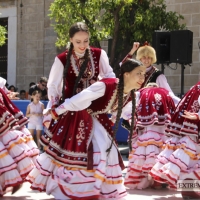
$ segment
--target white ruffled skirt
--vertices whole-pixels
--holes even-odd
[[[46,191],[47,194],[51,194],[57,199],[87,199],[87,200],[96,198],[109,199],[121,199],[127,195],[123,182],[121,167],[119,166],[118,151],[117,147],[113,145],[108,157],[106,151],[111,143],[111,139],[106,131],[102,125],[93,117],[93,134],[91,139],[93,144],[93,170],[89,170],[78,168],[71,168],[57,163],[45,153],[41,154],[37,159],[37,163],[36,166],[27,177],[27,180],[32,183],[31,188],[36,189],[42,191]]]
[[[25,179],[29,172],[33,169],[34,165],[33,161],[35,156],[39,154],[39,150],[37,150],[37,146],[35,149],[34,145],[36,146],[29,131],[25,128],[24,127],[22,131],[16,130],[12,130],[12,129],[0,135],[0,195],[4,195],[6,188],[11,186],[15,186],[22,183]]]
[[[173,137],[167,140],[165,144],[164,149],[159,155],[158,157],[158,161],[153,167],[150,174],[153,178],[159,182],[166,183],[168,183],[170,187],[175,189],[178,180],[183,180],[187,178],[192,179],[195,177],[193,176],[195,169],[198,169],[197,168],[199,157],[200,149],[198,144],[195,142],[196,140],[194,137],[190,136],[184,136],[184,137],[180,139],[176,137]]]
[[[151,179],[148,175],[153,166],[155,165],[157,156],[159,155],[162,146],[167,137],[163,134],[166,127],[162,126],[158,126],[152,125],[138,131],[138,136],[137,141],[133,143],[132,147],[132,151],[129,155],[129,162],[126,176],[125,177],[125,185],[129,188],[133,189],[137,188],[138,189],[143,189],[148,187],[148,186],[152,184],[152,180]]]

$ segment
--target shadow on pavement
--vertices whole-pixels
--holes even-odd
[[[160,190],[152,189],[139,190],[133,189],[135,190],[131,189],[127,189],[127,192],[132,195],[143,196],[146,195],[144,196],[149,196],[152,198],[150,199],[157,200],[181,200],[183,199],[181,193],[182,192],[170,190],[166,188],[164,189],[158,189]]]

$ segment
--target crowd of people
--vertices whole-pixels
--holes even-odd
[[[15,92],[16,94],[16,101],[17,99],[22,100],[31,100],[32,93],[37,90],[38,91],[42,94],[41,95],[40,99],[43,100],[48,100],[47,93],[47,83],[48,79],[45,77],[41,77],[38,83],[32,82],[30,82],[29,86],[29,90],[27,91],[23,89],[18,92],[18,88],[13,85],[10,85],[6,84],[7,89],[12,92]]]
[[[85,23],[78,22],[71,26],[69,31],[70,47],[64,52],[56,56],[48,78],[42,77],[37,84],[31,83],[27,98],[31,101],[27,108],[26,118],[10,100],[16,98],[16,87],[10,86],[9,91],[5,86],[5,80],[0,78],[0,102],[2,119],[1,123],[0,144],[0,195],[4,195],[6,188],[12,185],[14,189],[25,181],[29,181],[33,190],[44,191],[58,199],[125,199],[127,194],[126,188],[135,189],[144,189],[149,187],[161,189],[163,184],[172,189],[177,189],[177,181],[182,180],[200,180],[199,118],[200,112],[200,86],[199,82],[188,91],[182,99],[178,98],[172,91],[164,74],[153,65],[156,61],[156,51],[146,42],[142,47],[138,42],[134,43],[132,49],[120,64],[120,70],[119,77],[116,77],[105,51],[98,48],[94,48],[89,45],[89,30]],[[116,143],[115,138],[119,125],[120,118],[124,119],[123,124],[129,132],[129,161],[125,178],[122,175],[122,171],[125,167]],[[26,99],[26,90],[20,90],[20,99]],[[46,109],[40,100],[49,100]],[[36,129],[36,143],[34,143],[32,137]],[[136,51],[136,59],[131,58]],[[43,146],[44,152],[40,153],[41,146]],[[43,125],[46,125],[42,135]],[[189,194],[195,197],[199,194]],[[110,119],[107,114],[111,114]]]

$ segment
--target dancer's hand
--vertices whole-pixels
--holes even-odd
[[[7,94],[8,98],[12,100],[19,100],[19,97],[15,97],[20,93],[16,92],[11,92]]]
[[[199,115],[197,113],[193,113],[186,111],[184,111],[184,115],[181,116],[184,117],[188,119],[195,120],[199,120]]]
[[[44,116],[51,115],[51,109],[45,109],[44,108],[43,113]]]
[[[133,46],[129,54],[132,55],[133,55],[138,48],[139,48],[140,44],[139,42],[135,42],[134,41]]]

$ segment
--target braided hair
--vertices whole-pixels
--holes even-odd
[[[80,68],[79,74],[75,81],[75,83],[73,91],[73,96],[76,92],[76,90],[79,82],[87,67],[89,60],[90,60],[89,55],[89,51],[87,48],[85,54],[83,58],[84,58],[84,62],[82,64]]]
[[[66,99],[65,98],[65,90],[66,78],[68,70],[70,66],[70,56],[71,58],[73,48],[73,44],[71,42],[70,45],[67,55],[66,59],[66,63],[63,73],[63,81],[62,96],[62,100]]]
[[[63,101],[65,98],[65,88],[67,72],[68,72],[70,65],[70,58],[72,54],[73,48],[74,47],[72,43],[70,43],[70,45],[66,58],[66,64],[63,73],[63,80],[62,97]],[[73,91],[73,95],[74,95],[77,88],[77,86],[81,78],[84,73],[86,68],[89,61],[89,50],[87,49],[83,58],[84,58],[84,61],[80,67],[80,71],[78,77],[76,79]],[[69,37],[72,38],[76,33],[81,31],[85,32],[89,34],[89,32],[88,28],[86,24],[82,22],[76,22],[78,23],[73,24],[69,30]]]
[[[143,65],[140,61],[132,59],[128,59],[121,65],[119,77],[118,92],[118,110],[115,123],[113,137],[112,142],[110,146],[110,147],[105,151],[109,153],[112,147],[112,145],[116,136],[117,131],[119,126],[119,123],[122,111],[123,105],[124,84],[124,73],[126,72],[130,72],[136,68]],[[135,95],[134,90],[135,89],[131,90],[132,102],[132,118],[130,132],[130,136],[129,145],[130,151],[132,146],[131,143],[132,134],[134,126],[134,122],[135,106]]]
[[[129,149],[131,153],[132,149],[132,138],[134,127],[134,123],[135,109],[135,105],[136,107],[135,103],[136,105],[135,96],[134,90],[131,91],[132,103],[132,112],[131,121],[131,125],[129,139]]]

